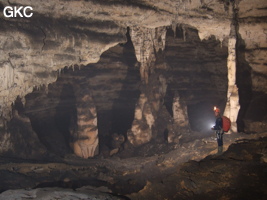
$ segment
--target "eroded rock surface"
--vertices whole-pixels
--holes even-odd
[[[192,141],[190,137],[184,138],[180,145],[175,145],[165,149],[152,143],[134,150],[144,157],[135,157],[124,159],[117,157],[106,159],[92,159],[86,160],[73,157],[66,157],[60,160],[50,159],[50,163],[32,162],[24,162],[27,160],[8,160],[1,158],[0,172],[1,176],[1,180],[0,187],[1,191],[12,189],[26,188],[59,187],[76,189],[76,192],[56,189],[58,195],[62,195],[68,199],[72,195],[83,195],[85,190],[79,189],[85,185],[97,188],[101,186],[116,194],[120,194],[127,196],[131,199],[177,199],[178,197],[182,199],[192,199],[218,197],[222,195],[226,198],[237,198],[255,197],[263,200],[266,196],[266,133],[249,135],[243,134],[236,135],[230,134],[225,136],[225,151],[223,155],[219,156],[216,155],[217,144],[213,137],[198,134],[199,139]],[[49,195],[42,192],[43,189],[28,190],[29,194],[38,194]],[[24,190],[12,192],[15,194],[25,194]],[[5,193],[2,193],[0,197],[10,194],[10,190]],[[93,192],[87,191],[87,194]],[[194,161],[186,162],[193,159]],[[221,194],[217,194],[219,190]],[[145,152],[149,154],[144,155]]]
[[[189,169],[195,169],[200,160],[216,151],[216,141],[202,133],[207,133],[210,118],[208,110],[216,104],[233,120],[233,132],[239,131],[258,134],[249,136],[241,134],[240,138],[255,138],[266,135],[260,133],[266,130],[267,97],[266,78],[266,12],[267,2],[263,0],[249,1],[206,0],[162,1],[155,0],[133,1],[75,1],[55,1],[3,0],[0,4],[0,10],[9,5],[31,5],[34,10],[33,18],[6,18],[0,12],[0,122],[1,156],[9,156],[23,158],[35,158],[34,163],[22,160],[1,157],[1,190],[29,187],[59,186],[77,188],[87,185],[101,184],[107,186],[114,192],[137,198],[200,198],[217,197],[214,191],[219,190],[230,194],[223,193],[225,198],[232,198],[232,189],[237,186],[236,182],[229,184],[232,180],[241,179],[236,169],[230,172],[226,171],[228,177],[217,177],[217,168],[229,168],[237,165],[242,172],[251,174],[243,179],[255,182],[240,189],[240,198],[244,197],[241,192],[251,186],[258,196],[266,196],[259,181],[265,166],[265,156],[259,156],[258,150],[251,146],[251,151],[246,150],[241,146],[223,155],[230,165],[211,164],[214,170],[209,172],[199,170],[199,175],[192,173]],[[88,152],[86,147],[86,154],[74,147],[74,152],[84,158],[91,157],[96,146],[94,142],[99,140],[101,149],[100,159],[80,159],[73,155],[69,143],[71,135],[76,135],[70,129],[76,122],[78,126],[88,125],[93,136],[93,151]],[[174,173],[181,164],[190,160],[194,160],[184,172]],[[75,89],[74,84],[90,86],[90,95]],[[177,91],[185,104],[179,112],[179,102],[174,98]],[[204,174],[224,182],[223,186],[204,178]],[[225,148],[229,145],[237,135],[226,135]],[[239,165],[240,160],[233,158],[236,152],[247,161]],[[118,135],[121,139],[115,143],[110,142],[112,135]],[[168,182],[162,191],[157,189],[158,185]],[[14,101],[20,98],[22,111]],[[48,160],[47,164],[36,162],[41,159]],[[78,106],[85,102],[85,111]],[[211,184],[212,188],[208,190],[203,186]],[[74,124],[71,116],[76,116],[77,120]],[[258,141],[248,141],[257,146]],[[183,113],[183,119],[178,117],[179,113]],[[261,143],[266,144],[266,140],[262,138]],[[183,129],[184,124],[191,127]],[[172,177],[180,181],[175,182]]]
[[[266,0],[257,0],[252,6],[250,0],[236,1],[233,8],[231,1],[220,1],[190,0],[177,2],[173,1],[145,1],[139,2],[107,1],[55,1],[51,2],[35,1],[6,1],[1,1],[1,7],[19,5],[29,5],[33,7],[34,13],[33,18],[5,18],[1,11],[1,81],[1,112],[5,119],[9,119],[10,105],[19,96],[23,99],[26,94],[32,91],[33,86],[46,85],[56,80],[57,71],[67,66],[87,64],[98,61],[100,56],[104,51],[117,44],[126,41],[126,28],[130,27],[135,48],[138,61],[142,63],[142,69],[147,70],[145,66],[147,61],[151,59],[147,53],[151,53],[151,43],[154,39],[154,47],[164,49],[164,26],[171,26],[175,30],[176,24],[186,24],[198,30],[198,34],[201,40],[214,36],[223,44],[228,39],[233,21],[238,21],[237,27],[239,54],[238,58],[240,65],[237,73],[241,76],[248,73],[249,79],[241,82],[237,79],[237,86],[241,89],[240,93],[244,93],[248,84],[253,92],[266,93],[265,63],[266,47],[266,27],[265,16]],[[245,99],[241,106],[245,106],[242,116],[248,106]],[[241,62],[249,63],[249,67],[245,67]],[[182,38],[188,39],[185,30]]]

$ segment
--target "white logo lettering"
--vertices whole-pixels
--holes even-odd
[[[20,17],[24,17],[23,16],[20,12],[20,10],[24,7],[20,7],[19,6],[18,11],[16,7],[14,7],[14,17],[18,17],[17,16],[18,13]]]
[[[13,17],[13,8],[9,6],[6,6],[3,11],[4,16],[8,18],[11,17]],[[10,10],[7,10],[8,9]]]
[[[13,17],[18,17],[16,16],[23,17],[28,17],[26,18],[32,17],[33,13],[31,12],[32,13],[27,14],[27,10],[32,10],[34,9],[30,6],[26,6],[26,7],[21,6],[17,8],[15,5],[14,8],[10,6],[6,6],[3,11],[4,16],[8,18]],[[23,13],[20,12],[23,10]]]
[[[28,15],[27,16],[26,10],[28,9],[33,10],[33,8],[29,6],[26,6],[23,11],[25,17],[28,17],[26,18],[32,17],[33,13],[31,13]]]

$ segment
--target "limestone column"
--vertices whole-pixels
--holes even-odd
[[[173,119],[175,124],[180,128],[188,128],[189,124],[188,116],[187,111],[187,106],[183,104],[180,101],[180,97],[176,91],[174,98],[173,99],[173,104],[172,108],[173,112]]]
[[[127,133],[127,137],[129,142],[136,146],[149,142],[153,137],[152,133],[160,108],[162,105],[163,100],[166,93],[167,86],[166,79],[162,75],[158,76],[160,77],[154,76],[154,81],[151,81],[147,87],[144,91],[140,96],[135,108],[135,114],[131,129]]]
[[[231,29],[229,37],[228,46],[228,57],[227,61],[228,75],[228,83],[227,100],[226,107],[224,113],[224,115],[231,119],[231,127],[230,132],[237,132],[237,122],[236,124],[238,114],[240,107],[239,102],[239,98],[238,89],[236,85],[236,43],[237,39],[236,26],[235,21],[233,16],[233,22],[231,25]],[[234,13],[233,11],[233,15],[234,17]]]
[[[140,65],[140,75],[142,82],[142,88],[141,94],[135,108],[135,115],[133,123],[131,129],[127,133],[127,137],[129,142],[136,146],[149,142],[152,138],[152,130],[155,122],[157,118],[158,112],[162,101],[165,95],[167,87],[167,81],[163,75],[155,75],[153,71],[154,63],[156,59],[157,53],[161,48],[162,51],[165,47],[165,43],[166,31],[165,27],[160,28],[152,29],[141,27],[132,27],[130,30],[130,35],[134,46],[136,57]]]
[[[96,108],[92,97],[90,94],[88,89],[81,87],[75,91],[76,101],[77,114],[77,118],[74,122],[74,127],[70,131],[72,140],[70,144],[75,154],[80,157],[87,159],[88,157],[92,157],[98,153],[98,146],[99,142],[98,138],[97,115]]]
[[[138,101],[136,105],[135,112],[134,121],[133,121],[131,129],[127,132],[127,137],[129,142],[134,145],[137,146],[146,143],[150,141],[152,137],[152,131],[151,129],[153,125],[155,120],[153,115],[151,111],[152,111],[150,104],[149,104],[147,96],[143,93],[140,96]]]

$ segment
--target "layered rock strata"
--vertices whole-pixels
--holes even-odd
[[[24,100],[25,95],[32,91],[33,86],[47,85],[56,80],[57,72],[66,66],[82,65],[98,61],[101,54],[111,47],[126,41],[125,33],[128,26],[132,31],[131,35],[137,58],[140,63],[140,76],[147,85],[155,67],[151,64],[157,60],[156,52],[165,51],[165,28],[171,26],[176,27],[177,24],[185,24],[196,29],[199,37],[202,41],[207,40],[213,35],[224,46],[229,46],[229,60],[232,55],[230,50],[234,51],[235,41],[242,50],[235,49],[237,59],[236,66],[236,80],[230,79],[228,95],[233,95],[230,101],[232,121],[235,123],[239,107],[238,98],[242,109],[241,122],[245,117],[249,123],[254,121],[257,123],[266,120],[265,107],[258,109],[261,117],[259,119],[254,115],[250,115],[249,111],[254,109],[256,105],[263,104],[266,93],[266,35],[266,1],[258,0],[252,4],[249,0],[238,1],[234,2],[236,9],[232,9],[233,1],[223,1],[189,0],[176,2],[169,0],[162,2],[156,0],[139,2],[107,1],[58,1],[49,2],[25,0],[21,1],[15,0],[11,1],[3,0],[0,5],[1,9],[8,5],[12,6],[29,5],[33,6],[34,14],[32,18],[5,18],[1,12],[0,41],[0,75],[1,79],[0,99],[1,127],[4,127],[5,122],[11,118],[11,105],[19,95]],[[240,23],[234,25],[236,32],[235,36],[230,34],[233,17]],[[234,63],[229,64],[229,75],[234,76]],[[187,41],[189,37],[185,27],[183,27],[183,40]],[[153,127],[153,119],[149,121],[148,127]],[[263,130],[266,125],[262,124],[259,130]],[[197,48],[195,56],[201,55]],[[220,74],[214,66],[214,72]],[[251,94],[247,95],[248,88]],[[195,70],[201,71],[201,67]],[[148,109],[147,113],[153,112]]]
[[[170,25],[175,17],[180,16],[178,23],[188,23],[188,15],[193,16],[192,25],[199,28],[202,40],[212,34],[217,35],[221,39],[225,36],[224,31],[217,30],[229,30],[227,18],[222,20],[214,16],[218,15],[225,17],[227,14],[224,9],[224,4],[215,1],[208,6],[217,11],[216,15],[214,13],[210,13],[208,18],[203,21],[203,23],[199,23],[198,18],[202,17],[206,18],[205,7],[206,3],[202,1],[184,1],[177,4],[169,0],[163,4],[156,1],[145,1],[142,3],[103,2],[89,1],[55,1],[51,2],[29,1],[28,0],[20,1],[15,0],[11,2],[6,0],[1,3],[2,8],[9,5],[12,6],[29,5],[33,7],[33,17],[29,18],[19,18],[17,19],[5,18],[1,11],[1,33],[2,49],[0,62],[2,78],[3,82],[1,90],[1,113],[5,119],[9,119],[10,105],[16,98],[19,94],[22,99],[27,93],[31,92],[33,87],[54,82],[56,78],[56,71],[68,66],[75,64],[85,64],[96,62],[99,58],[102,52],[119,43],[125,41],[125,37],[126,27],[143,27],[150,28],[155,33],[154,28]],[[146,71],[147,67],[144,62],[147,57],[143,49],[141,55],[145,55],[142,64],[142,71]],[[209,22],[210,30],[205,30],[204,21]],[[131,38],[138,38],[144,41],[143,35]],[[200,7],[205,9],[196,9]]]
[[[70,144],[75,154],[80,157],[87,159],[88,157],[92,157],[98,153],[98,145],[99,141],[98,138],[97,115],[96,108],[92,96],[89,91],[88,86],[84,85],[83,86],[75,87],[76,105],[77,115],[75,120],[74,118],[74,123],[71,125],[70,136],[71,139]]]

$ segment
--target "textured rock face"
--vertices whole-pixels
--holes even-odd
[[[75,87],[76,105],[76,111],[77,115],[74,121],[73,127],[71,127],[70,134],[71,139],[70,144],[75,154],[80,157],[87,159],[88,157],[92,157],[98,153],[98,144],[99,142],[98,137],[97,118],[97,114],[95,104],[88,89],[88,86],[84,85]]]
[[[11,103],[15,100],[18,95],[23,98],[27,93],[31,92],[34,86],[47,85],[56,80],[57,75],[57,71],[67,66],[72,66],[76,64],[85,64],[97,62],[101,54],[106,50],[118,43],[125,41],[125,35],[126,31],[112,21],[101,23],[95,19],[87,22],[76,18],[79,16],[73,16],[70,18],[64,18],[69,15],[68,12],[56,19],[52,17],[51,9],[53,5],[43,5],[39,2],[35,1],[33,6],[28,0],[23,2],[11,2],[15,5],[31,5],[34,9],[34,17],[15,20],[4,18],[1,11],[1,56],[0,60],[1,66],[1,113],[8,119],[8,111]],[[68,4],[69,8],[76,8],[72,6],[75,2]],[[63,7],[58,1],[58,6]],[[7,1],[2,4],[8,5]],[[51,14],[46,13],[47,11]]]
[[[147,138],[141,138],[145,142],[153,138],[153,126],[157,119],[158,102],[163,99],[168,111],[173,99],[174,91],[178,91],[187,103],[189,119],[197,113],[191,112],[208,100],[207,104],[218,103],[223,111],[226,101],[230,102],[226,109],[233,122],[237,120],[241,126],[241,130],[253,131],[246,122],[258,122],[266,120],[266,104],[262,109],[258,109],[261,119],[247,112],[254,109],[256,104],[263,104],[267,92],[266,83],[266,4],[266,0],[257,0],[251,6],[251,1],[247,0],[240,1],[214,0],[210,1],[204,0],[167,1],[147,0],[141,2],[127,1],[58,1],[49,2],[25,0],[21,1],[15,0],[11,1],[3,0],[0,5],[1,10],[8,5],[29,5],[33,7],[33,16],[29,18],[5,18],[1,11],[0,16],[0,98],[1,128],[11,117],[11,105],[19,95],[25,103],[24,97],[36,86],[47,85],[55,81],[61,70],[66,66],[74,68],[91,63],[97,62],[103,52],[120,43],[124,43],[128,40],[126,34],[128,26],[138,64],[134,66],[135,60],[131,64],[132,68],[140,66],[140,78],[145,89],[140,89],[148,100],[147,106],[140,110],[140,106],[135,108],[136,120],[143,121],[144,134]],[[97,112],[102,112],[99,118],[104,118],[104,113],[115,102],[106,104],[96,100]],[[164,77],[161,81],[162,86],[158,87],[151,77],[155,72]],[[105,90],[108,84],[92,91],[92,95],[95,100]],[[152,95],[164,95],[160,97],[153,97],[145,90],[152,89],[160,90]],[[140,124],[134,122],[132,128],[136,133],[140,130]],[[101,83],[101,77],[89,80],[93,86],[95,80]],[[117,75],[123,78],[129,78],[128,73]],[[137,139],[143,133],[137,133],[133,140]],[[111,95],[114,100],[117,95]],[[103,128],[107,133],[109,128]],[[110,68],[106,64],[105,69]],[[211,110],[213,105],[209,105]],[[3,138],[7,138],[3,133]]]
[[[181,102],[180,98],[178,94],[179,93],[176,93],[173,100],[173,117],[174,123],[178,125],[179,127],[184,128],[189,128],[188,119],[187,111],[187,107],[186,107],[184,102]]]
[[[102,52],[120,42],[126,41],[124,36],[127,26],[132,27],[136,26],[141,27],[153,28],[161,26],[171,25],[172,21],[180,17],[175,23],[188,23],[189,18],[186,16],[192,16],[191,24],[196,26],[200,31],[201,39],[206,38],[210,35],[215,35],[222,40],[224,36],[227,37],[229,28],[229,20],[224,17],[228,15],[224,9],[224,5],[220,2],[215,1],[209,6],[217,12],[208,14],[205,12],[207,8],[205,1],[185,1],[177,3],[171,1],[167,1],[163,3],[155,1],[149,1],[141,3],[114,1],[116,2],[92,1],[54,1],[52,2],[26,1],[2,1],[2,7],[9,5],[29,5],[33,7],[33,17],[29,18],[17,19],[5,18],[1,11],[1,40],[3,44],[1,46],[1,73],[3,82],[1,91],[1,111],[7,119],[10,105],[19,94],[22,98],[32,90],[33,86],[37,86],[55,81],[56,75],[54,72],[66,66],[70,66],[74,64],[86,64],[97,61]],[[200,26],[207,22],[209,23],[209,30],[205,30],[208,26]],[[208,18],[199,23],[198,17]],[[144,40],[142,36],[136,36]],[[136,46],[137,51],[140,49]]]
[[[3,156],[17,158],[37,159],[41,159],[46,155],[47,151],[46,147],[40,142],[36,134],[32,128],[30,119],[27,117],[23,115],[17,114],[19,113],[15,110],[12,117],[11,121],[7,124],[8,128],[8,129],[4,131],[4,134],[1,134],[0,139],[1,139],[0,146],[1,144],[0,153]]]
[[[135,193],[128,196],[132,199],[171,199],[195,199],[193,200],[202,199],[264,199],[267,194],[265,190],[266,184],[265,167],[266,169],[266,153],[262,151],[266,143],[266,139],[262,139],[257,141],[241,142],[231,145],[227,151],[223,155],[216,157],[209,156],[199,162],[195,161],[190,161],[184,164],[172,175],[163,177],[161,180],[156,183],[147,182],[145,187],[137,193]],[[253,177],[249,175],[253,173]]]

